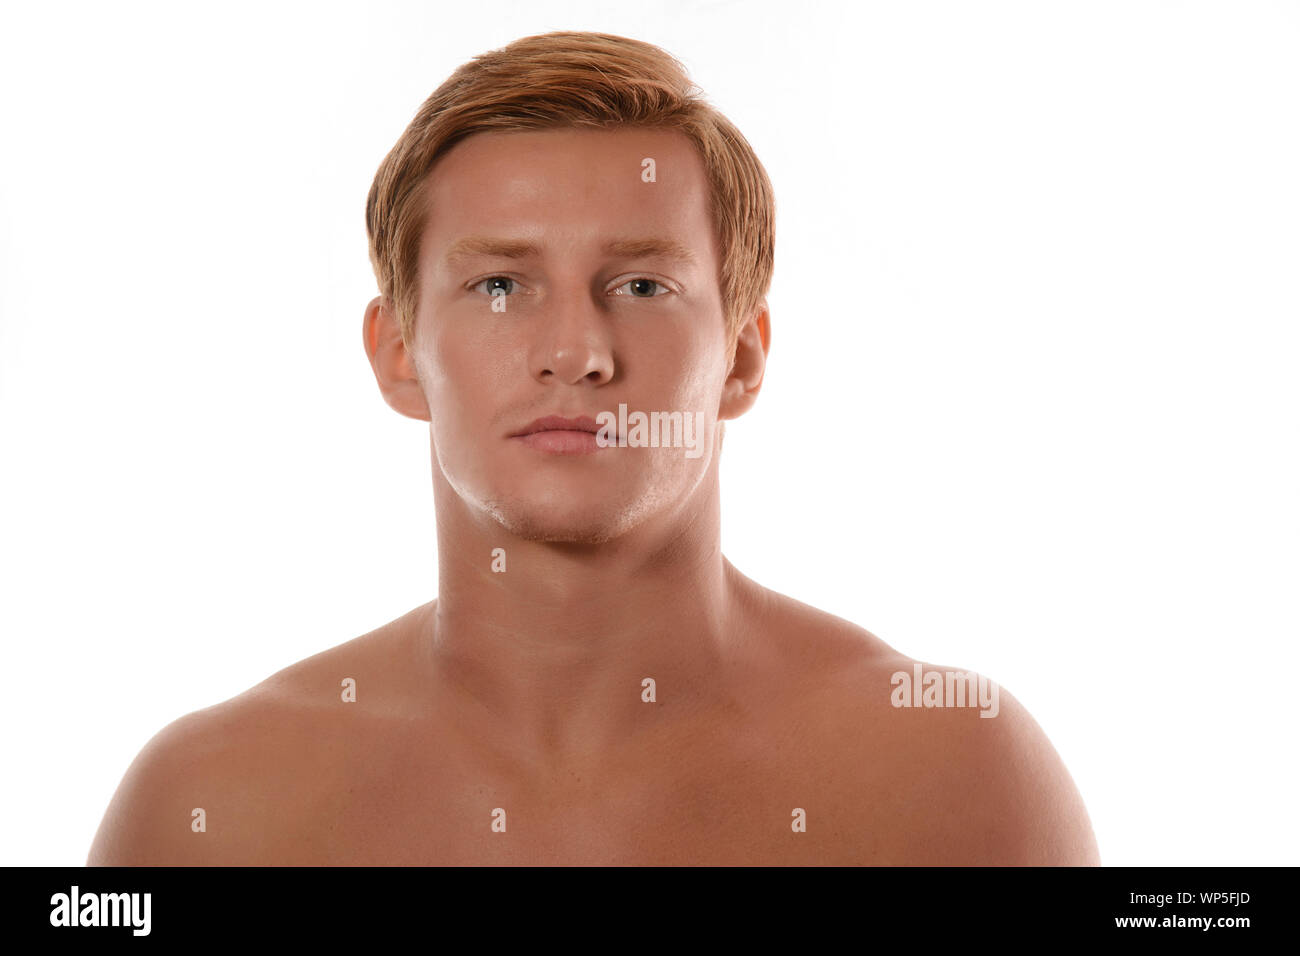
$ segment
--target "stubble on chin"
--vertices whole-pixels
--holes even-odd
[[[603,513],[587,512],[571,517],[562,517],[540,505],[515,501],[491,501],[483,505],[488,514],[511,534],[524,540],[547,543],[582,545],[600,545],[609,543],[636,527],[644,517],[645,507],[624,507]]]

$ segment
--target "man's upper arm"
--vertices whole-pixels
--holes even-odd
[[[219,847],[197,821],[204,820],[212,805],[225,803],[229,782],[231,738],[222,732],[224,721],[210,708],[180,717],[154,735],[132,762],[112,798],[95,837],[87,859],[87,866],[134,866],[209,865],[219,862]]]
[[[938,758],[957,770],[950,792],[952,864],[963,865],[1100,865],[1096,840],[1084,802],[1065,765],[1037,722],[1013,696],[999,687],[999,709],[996,717],[982,718],[972,711],[947,711],[949,732],[940,739]]]

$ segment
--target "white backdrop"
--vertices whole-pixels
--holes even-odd
[[[762,400],[729,430],[724,457],[724,554],[758,582],[856,622],[914,658],[985,672],[1026,704],[1060,752],[1087,802],[1105,864],[1300,864],[1295,808],[1300,357],[1300,4],[1255,2],[680,2],[258,3],[4,5],[0,27],[0,622],[4,659],[0,864],[80,865],[120,776],[147,739],[173,718],[232,696],[292,662],[361,634],[434,597],[436,576],[427,428],[385,407],[361,348],[361,312],[376,290],[366,253],[363,209],[372,174],[423,100],[462,61],[521,36],[563,28],[621,33],[665,46],[750,140],[772,176],[779,204],[772,349]]]

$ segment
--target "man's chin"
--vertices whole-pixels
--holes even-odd
[[[493,517],[511,534],[524,540],[562,544],[591,545],[605,544],[626,533],[637,523],[633,515],[627,511],[610,514],[594,514],[589,511],[573,515],[562,515],[543,509],[512,507],[495,507],[489,509]]]

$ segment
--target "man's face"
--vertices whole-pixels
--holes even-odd
[[[428,220],[420,249],[420,301],[410,351],[428,405],[435,461],[451,487],[471,509],[490,515],[515,534],[536,540],[594,543],[612,539],[657,514],[682,506],[713,463],[721,394],[729,360],[705,168],[689,139],[676,131],[574,130],[477,134],[456,145],[431,171]],[[515,434],[543,416],[589,417],[618,410],[621,402],[632,412],[679,412],[703,429],[695,438],[699,457],[689,457],[686,447],[600,447],[575,454],[561,443],[595,443],[569,433],[525,440]],[[668,241],[681,251],[609,247],[644,240]],[[643,181],[643,159],[654,159],[654,182]],[[532,249],[491,249],[502,241]],[[493,310],[494,290],[505,297]]]

